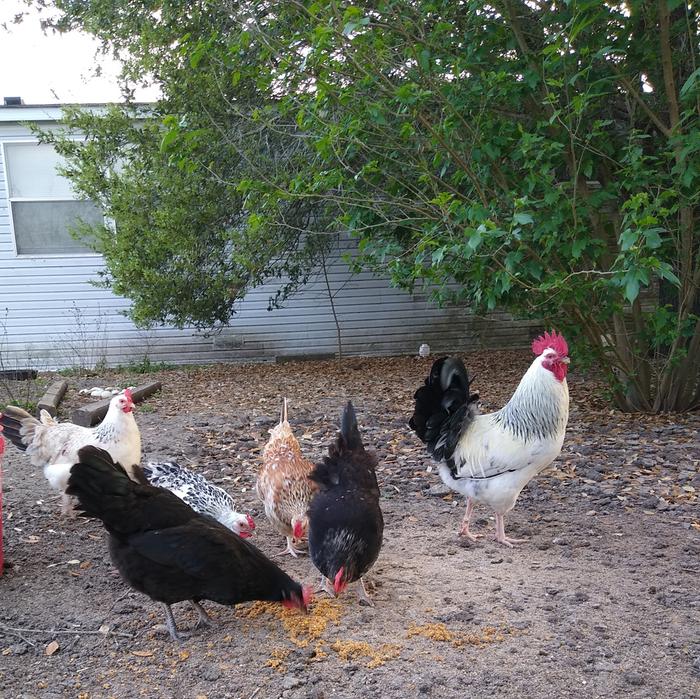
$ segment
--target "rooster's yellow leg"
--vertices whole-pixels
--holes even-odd
[[[466,510],[459,533],[459,536],[464,536],[471,541],[477,541],[477,539],[483,535],[470,532],[469,525],[474,506],[471,498],[467,498],[467,505]]]

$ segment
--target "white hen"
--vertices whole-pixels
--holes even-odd
[[[424,385],[415,394],[415,412],[409,424],[428,448],[429,453],[439,462],[440,475],[445,484],[466,496],[467,506],[460,534],[474,541],[478,536],[469,531],[469,524],[474,501],[486,504],[494,510],[496,519],[496,540],[509,546],[519,541],[505,536],[503,515],[512,509],[523,487],[558,456],[562,448],[569,412],[569,398],[566,376],[569,361],[567,344],[562,335],[546,333],[533,342],[532,349],[537,356],[525,374],[509,402],[499,411],[481,416],[478,411],[478,394],[470,394],[470,383],[464,364],[457,358],[442,358],[434,363]]]
[[[139,464],[141,459],[141,442],[140,433],[133,414],[134,405],[131,391],[127,388],[123,393],[113,397],[104,420],[96,427],[90,428],[55,420],[43,409],[38,420],[24,410],[15,406],[8,406],[0,415],[0,424],[4,429],[4,435],[21,450],[27,452],[33,465],[43,467],[62,462],[71,464],[78,461],[78,451],[83,447],[89,445],[97,446],[109,452],[113,459],[123,465],[133,480],[139,480],[134,474],[134,466]],[[70,498],[63,493],[63,514],[70,512]]]

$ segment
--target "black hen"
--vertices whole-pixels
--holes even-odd
[[[461,436],[472,422],[472,418],[478,413],[479,393],[470,393],[471,382],[461,360],[457,358],[445,357],[435,361],[425,382],[415,393],[415,411],[409,422],[410,426],[427,446],[429,453],[438,461],[445,460],[451,470],[455,467],[452,456]]]
[[[342,416],[340,434],[322,463],[316,465],[309,477],[320,485],[320,492],[313,498],[308,512],[309,524],[309,551],[314,564],[324,577],[323,587],[330,594],[339,594],[350,583],[359,581],[358,592],[361,600],[371,604],[361,579],[375,561],[381,548],[384,523],[379,503],[380,494],[375,471],[377,462],[374,455],[365,451],[359,432],[352,403],[348,402]]]
[[[208,624],[209,618],[199,602],[205,599],[228,605],[254,600],[279,601],[289,607],[306,608],[310,594],[252,545],[213,519],[197,513],[170,491],[130,480],[122,466],[114,463],[107,451],[88,445],[79,451],[79,463],[72,466],[66,492],[78,499],[80,511],[102,521],[110,536],[109,545],[112,560],[129,586],[164,604],[168,631],[173,639],[180,640],[170,605],[188,599],[198,611],[200,624]]]

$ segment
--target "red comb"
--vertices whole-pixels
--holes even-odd
[[[256,527],[254,520],[250,514],[246,514],[247,523],[250,530],[254,530]]]
[[[131,391],[130,388],[125,388],[124,390],[124,394],[125,396],[128,400],[133,402],[133,396]]]
[[[547,332],[534,340],[532,344],[532,350],[535,355],[539,355],[548,348],[552,349],[558,354],[562,356],[568,355],[568,346],[565,338],[554,329],[551,333]]]
[[[5,443],[4,439],[1,434],[0,435],[0,457],[4,453]],[[2,432],[2,426],[0,426],[0,433]]]

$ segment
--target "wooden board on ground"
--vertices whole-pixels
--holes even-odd
[[[89,427],[94,425],[100,421],[106,415],[111,398],[89,404],[73,411],[71,419],[74,424]],[[135,403],[137,403],[161,389],[162,385],[161,382],[152,382],[135,387],[132,391],[132,396]]]
[[[41,399],[37,404],[37,416],[42,409],[47,411],[53,417],[55,417],[57,413],[57,408],[65,393],[68,386],[68,382],[64,380],[52,383]]]

